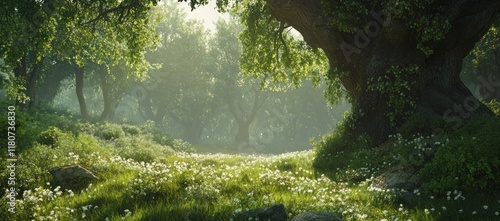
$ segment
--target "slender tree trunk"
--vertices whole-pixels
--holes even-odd
[[[236,145],[238,145],[242,143],[247,143],[248,145],[250,136],[249,134],[249,130],[251,122],[247,121],[238,121],[238,131],[235,137],[234,141]]]
[[[144,97],[143,99],[139,100],[138,101],[138,111],[142,117],[146,120],[153,120],[155,117],[155,113],[154,115],[152,105],[151,98],[149,97]]]
[[[154,115],[154,120],[156,125],[159,126],[163,125],[163,123],[165,116],[167,113],[167,101],[164,99],[163,99],[159,101],[158,107],[156,113],[155,117]]]
[[[27,83],[26,92],[27,96],[31,99],[28,102],[28,108],[32,108],[38,104],[38,100],[37,85],[38,79],[40,74],[41,62],[37,64],[36,64],[34,69],[30,72],[28,73],[29,75]]]
[[[112,120],[113,105],[112,101],[111,92],[111,86],[108,81],[108,76],[107,78],[108,72],[107,68],[105,65],[101,65],[99,69],[99,74],[101,85],[101,89],[103,97],[103,110],[100,117],[100,121],[108,121]]]
[[[84,86],[84,68],[82,67],[75,67],[75,73],[76,89],[76,93],[78,100],[80,109],[80,113],[83,120],[87,120],[88,118],[88,112],[84,94],[83,90]]]

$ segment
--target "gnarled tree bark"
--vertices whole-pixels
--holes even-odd
[[[330,66],[348,74],[340,76],[340,80],[352,99],[353,111],[361,113],[355,120],[355,132],[368,134],[378,144],[386,140],[389,134],[395,133],[398,126],[391,123],[386,114],[395,108],[389,105],[389,96],[403,96],[416,102],[413,108],[416,112],[441,116],[445,118],[456,117],[464,119],[476,114],[488,114],[492,112],[475,98],[462,82],[459,75],[462,67],[462,60],[486,32],[500,12],[500,0],[486,0],[478,1],[468,0],[446,1],[436,1],[423,11],[430,14],[437,13],[436,9],[440,7],[439,15],[448,20],[450,27],[442,39],[429,42],[424,45],[433,50],[433,54],[427,55],[417,47],[418,41],[409,23],[399,18],[391,17],[391,11],[384,8],[374,8],[368,15],[361,17],[359,31],[352,33],[343,32],[327,23],[328,15],[324,12],[330,10],[322,5],[319,0],[267,0],[271,15],[280,21],[290,25],[302,34],[305,41],[314,48],[322,48],[329,60]],[[404,77],[415,82],[410,91],[400,95],[383,93],[369,89],[369,79],[382,79],[387,76],[392,79],[387,70],[394,66],[406,66],[415,65],[419,67],[417,75]],[[404,122],[404,117],[399,125]]]

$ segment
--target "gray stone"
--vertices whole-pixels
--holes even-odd
[[[260,208],[244,212],[236,216],[234,220],[237,221],[248,221],[249,219],[256,220],[257,217],[259,221],[287,221],[287,216],[284,205],[282,204],[278,204],[270,207],[264,208]]]
[[[54,183],[57,185],[61,185],[62,187],[66,187],[70,188],[75,187],[80,187],[90,182],[98,179],[98,177],[91,171],[79,165],[62,165],[64,166],[59,166],[51,168],[47,171],[52,175]]]
[[[292,221],[341,221],[343,220],[333,214],[324,212],[306,212],[298,215],[293,218]]]
[[[371,188],[384,189],[399,189],[412,190],[417,189],[421,186],[421,182],[418,179],[415,174],[407,171],[395,170],[389,170],[384,172],[380,175],[372,180]]]

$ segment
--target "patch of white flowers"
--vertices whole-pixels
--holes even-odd
[[[156,162],[139,162],[117,156],[105,159],[96,154],[92,156],[97,168],[105,169],[111,167],[123,168],[129,171],[133,171],[135,176],[126,181],[107,180],[110,185],[122,185],[127,196],[132,200],[146,199],[152,202],[160,198],[176,197],[176,201],[188,202],[210,202],[222,204],[233,211],[233,216],[252,209],[285,202],[289,218],[306,211],[322,211],[342,215],[343,220],[410,220],[412,210],[401,204],[393,210],[376,209],[376,200],[390,198],[396,191],[421,197],[420,190],[407,191],[398,189],[389,190],[370,187],[374,174],[380,169],[368,167],[343,171],[347,175],[372,177],[356,184],[339,181],[333,181],[322,174],[317,174],[310,166],[314,157],[314,151],[304,151],[269,157],[256,155],[245,156],[221,154],[177,154],[173,160],[162,163]],[[29,218],[36,220],[90,220],[93,213],[107,205],[83,205],[76,203],[62,207],[50,203],[61,199],[71,203],[75,197],[86,196],[88,200],[95,198],[103,184],[91,185],[82,192],[77,194],[70,190],[62,191],[60,187],[51,188],[49,185],[25,191],[22,197],[17,200],[20,210],[30,213]],[[480,211],[499,216],[498,205],[477,205],[476,211],[459,209],[458,213],[476,214]],[[435,206],[419,210],[424,214],[458,212],[450,205],[433,205]],[[460,190],[446,191],[444,202],[464,201],[465,197]],[[121,219],[126,220],[134,215],[131,210],[115,211]],[[415,138],[410,144],[421,150],[426,147],[416,145],[420,138]],[[68,157],[75,163],[81,158],[69,152]],[[300,162],[296,168],[292,168],[289,161]],[[435,196],[425,196],[434,200]],[[224,164],[226,160],[233,163]],[[241,193],[242,189],[248,192]],[[407,142],[397,137],[402,142]],[[111,216],[104,219],[110,220]]]

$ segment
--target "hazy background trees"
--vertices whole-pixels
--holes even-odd
[[[140,3],[145,6],[111,3],[95,12],[83,9],[97,7],[94,3],[77,2],[72,5],[26,1],[5,3],[3,20],[7,25],[2,28],[2,71],[8,75],[9,80],[4,82],[6,93],[28,109],[41,103],[51,103],[56,107],[78,113],[83,120],[114,121],[141,123],[148,121],[176,136],[202,146],[213,146],[260,150],[279,146],[285,149],[294,149],[283,146],[306,146],[310,137],[319,136],[333,129],[349,105],[343,101],[338,105],[327,105],[321,93],[326,90],[329,97],[339,97],[345,89],[332,79],[324,79],[327,66],[326,58],[308,47],[297,35],[258,29],[256,24],[267,19],[251,19],[252,14],[248,11],[236,11],[231,20],[219,20],[212,31],[207,28],[201,22],[189,19],[176,1],[166,1],[156,8],[154,2],[146,1]],[[498,93],[490,94],[485,87],[476,90],[478,83],[499,77],[499,19],[465,60],[464,69],[461,76],[475,95],[487,101],[500,98]],[[139,6],[137,14],[115,13],[111,11],[131,9]],[[308,78],[301,80],[301,72],[309,72]],[[296,88],[287,84],[279,84],[284,81],[302,87]],[[258,35],[262,35],[257,42],[249,42]],[[264,48],[265,44],[274,44],[275,47]],[[246,78],[247,75],[265,78]],[[250,66],[259,60],[258,66]],[[293,71],[285,66],[294,66]]]
[[[325,86],[313,87],[313,82],[305,81],[302,88],[288,87],[262,88],[262,79],[245,77],[240,68],[241,45],[238,39],[243,28],[236,18],[218,20],[213,30],[206,28],[200,21],[188,19],[184,10],[175,2],[168,1],[146,14],[137,35],[142,38],[135,43],[124,38],[134,37],[121,28],[114,30],[114,23],[108,23],[98,14],[84,15],[86,22],[53,15],[57,21],[54,25],[53,41],[45,42],[49,51],[20,52],[21,64],[27,63],[27,72],[37,71],[33,78],[36,86],[31,86],[27,74],[10,76],[11,96],[26,94],[33,103],[25,106],[37,106],[36,102],[51,105],[58,109],[79,115],[82,120],[124,122],[134,124],[140,124],[149,121],[176,137],[182,138],[208,151],[223,148],[229,151],[262,151],[277,152],[306,149],[311,137],[318,137],[332,130],[348,108],[347,103],[335,109],[328,105],[322,95]],[[11,58],[7,55],[2,69],[9,73],[9,63]],[[40,60],[22,55],[31,55],[35,52],[40,54]],[[23,87],[35,87],[35,92],[23,91]],[[65,11],[56,7],[53,12],[57,14]],[[37,44],[33,44],[23,50],[28,51]],[[139,48],[147,50],[141,54]]]

